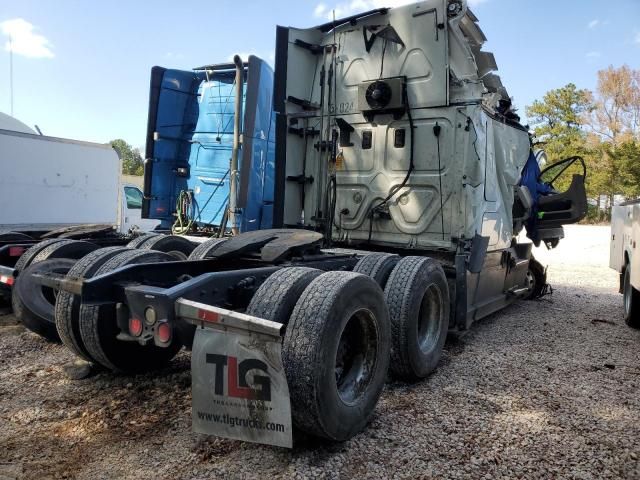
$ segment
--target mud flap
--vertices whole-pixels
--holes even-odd
[[[281,339],[282,324],[240,313],[183,299],[176,301],[176,315],[197,326],[192,352],[191,368],[192,372],[192,425],[195,432],[239,440],[292,448],[292,425],[289,392],[281,356]]]

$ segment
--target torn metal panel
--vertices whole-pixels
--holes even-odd
[[[482,78],[489,73],[498,70],[498,68],[493,53],[480,51],[475,55],[478,72],[478,77]]]

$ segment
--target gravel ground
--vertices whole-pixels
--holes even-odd
[[[145,376],[125,377],[103,373],[77,382],[67,378],[61,366],[73,358],[62,346],[47,343],[26,331],[9,316],[0,317],[0,480],[19,478],[446,478],[640,478],[640,333],[624,326],[616,273],[608,269],[608,227],[567,227],[567,237],[555,252],[536,251],[537,256],[549,267],[549,280],[555,289],[553,295],[535,302],[520,302],[478,323],[462,338],[449,340],[441,367],[428,380],[412,385],[388,384],[370,427],[347,443],[331,444],[300,438],[292,451],[194,435],[190,430],[190,382],[188,354],[183,353],[166,370]]]

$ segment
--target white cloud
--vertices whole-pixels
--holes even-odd
[[[393,8],[413,3],[417,0],[352,0],[344,2],[340,2],[331,8],[325,3],[320,3],[316,5],[313,13],[316,18],[324,18],[328,20],[333,20],[335,10],[335,19],[343,18],[361,12],[373,9],[388,7]],[[488,1],[489,0],[468,0],[468,5],[472,8]]]
[[[596,27],[600,24],[600,20],[596,19],[595,19],[591,21],[590,21],[587,26],[590,29],[592,29]]]
[[[35,32],[35,27],[29,22],[21,18],[17,18],[4,21],[0,23],[0,29],[3,35],[10,38],[5,44],[5,50],[30,58],[53,58],[54,54],[52,50],[53,46],[47,38],[40,34]]]
[[[585,54],[586,57],[589,58],[593,59],[601,57],[601,52],[597,51],[591,51]]]
[[[320,3],[315,7],[314,12],[314,16],[317,17],[324,17],[327,11],[328,7],[324,3]]]

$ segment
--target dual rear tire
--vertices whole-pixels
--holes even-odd
[[[76,261],[98,248],[95,244],[84,241],[56,239],[41,242],[33,246],[22,255],[16,264],[15,268],[19,273],[12,291],[12,309],[17,319],[28,329],[50,341],[60,341],[55,324],[55,303],[59,291],[38,284],[35,280],[34,275],[60,274],[64,275],[72,268]]]
[[[397,377],[407,380],[422,379],[434,370],[441,356],[448,329],[449,313],[449,292],[444,272],[438,261],[423,257],[401,257],[385,254],[374,254],[370,258],[364,257],[353,272],[323,272],[303,267],[286,268],[274,273],[256,292],[247,310],[248,314],[286,324],[282,350],[282,358],[290,393],[293,422],[298,429],[316,436],[338,441],[347,440],[363,429],[370,419],[384,387],[388,369]]]
[[[83,305],[78,297],[66,292],[60,292],[56,304],[56,325],[63,343],[79,357],[113,371],[127,373],[138,373],[162,367],[176,355],[182,346],[175,335],[169,347],[158,347],[154,345],[142,345],[135,341],[125,341],[118,338],[121,332],[116,319],[116,306],[112,304],[106,305]],[[135,250],[115,247],[102,249],[93,253],[80,261],[69,271],[68,276],[76,278],[88,278],[106,273],[124,266],[140,263],[154,263],[174,260],[169,254],[146,250]]]
[[[257,291],[246,313],[287,324],[282,349],[282,358],[290,394],[293,421],[297,428],[313,435],[337,441],[346,440],[362,430],[372,415],[383,388],[388,367],[391,338],[387,309],[380,286],[369,277],[357,273],[333,271],[324,273],[313,269],[295,267],[281,270],[272,275]]]

